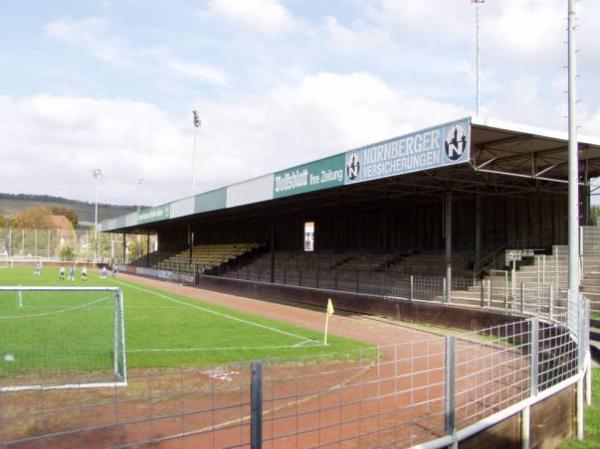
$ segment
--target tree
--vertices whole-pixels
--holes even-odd
[[[65,216],[71,223],[74,229],[78,227],[78,217],[75,211],[71,209],[61,206],[52,206],[50,209],[54,215],[58,215]]]
[[[4,211],[0,210],[0,228],[7,228],[11,226],[11,220],[10,218]]]
[[[14,228],[35,229],[47,229],[51,227],[49,216],[52,215],[52,211],[48,208],[40,204],[36,204],[21,211],[15,214],[12,220],[12,225]]]
[[[70,246],[64,246],[60,251],[60,259],[64,261],[70,261],[75,259],[75,254],[73,250]]]

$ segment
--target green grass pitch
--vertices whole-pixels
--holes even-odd
[[[79,269],[75,282],[58,280],[58,267],[43,267],[41,277],[34,276],[32,267],[0,269],[0,285],[55,286],[118,286],[124,292],[127,365],[129,369],[211,366],[238,361],[273,359],[283,361],[297,361],[325,356],[335,358],[354,358],[371,351],[367,345],[343,338],[330,337],[328,346],[323,346],[323,337],[321,333],[206,303],[182,296],[120,279],[101,279],[93,272],[88,282],[82,282]],[[6,377],[17,372],[60,372],[110,369],[112,357],[113,308],[110,292],[79,292],[75,294],[26,292],[19,297],[16,292],[2,292],[0,296],[0,377]]]

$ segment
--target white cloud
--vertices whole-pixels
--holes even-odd
[[[136,180],[144,177],[143,202],[156,204],[185,196],[189,193],[193,128],[189,116],[174,121],[155,105],[123,99],[102,99],[40,95],[33,97],[18,99],[0,96],[0,138],[7,163],[0,165],[0,177],[11,192],[48,194],[91,200],[95,197],[90,170],[100,167],[104,173],[102,200],[119,203],[137,202]],[[466,115],[466,111],[452,105],[426,100],[398,91],[374,76],[364,73],[344,75],[321,73],[292,84],[279,85],[260,95],[251,95],[228,102],[197,101],[203,125],[198,134],[198,177],[201,190],[217,187],[386,138],[435,123]]]
[[[166,68],[182,75],[203,80],[224,87],[230,87],[230,83],[225,72],[210,66],[176,59],[166,59],[162,61]]]
[[[95,17],[89,17],[78,20],[64,18],[48,23],[44,28],[46,35],[63,43],[83,49],[98,59],[115,64],[140,65],[146,63],[164,68],[169,72],[224,87],[229,87],[230,83],[225,72],[213,66],[176,58],[171,49],[163,47],[141,47],[134,50],[126,41],[110,34],[107,30],[107,24],[103,19]]]
[[[443,2],[421,1],[373,0],[368,0],[360,3],[363,8],[365,16],[378,24],[390,27],[399,27],[408,35],[413,34],[414,42],[430,41],[435,42],[440,46],[447,43],[463,39],[467,36],[472,34],[473,26],[472,5],[466,0],[444,0]]]
[[[64,18],[53,21],[47,24],[44,28],[46,35],[69,45],[85,49],[91,53],[94,57],[108,62],[122,64],[127,62],[127,57],[124,43],[110,35],[106,29],[106,24],[103,19],[95,17],[90,17],[79,20],[74,20],[70,18]]]
[[[295,29],[298,25],[296,20],[289,11],[277,0],[255,0],[251,1],[229,0],[211,0],[208,5],[206,15],[216,17],[241,26],[245,28],[267,34],[275,34],[286,33]]]
[[[277,86],[264,94],[252,96],[231,103],[202,102],[199,107],[207,119],[201,133],[203,145],[229,159],[222,174],[231,182],[284,168],[387,138],[436,123],[468,115],[464,109],[443,103],[427,100],[397,91],[381,80],[366,73],[357,73],[346,75],[322,73],[312,76],[307,76],[297,83]]]

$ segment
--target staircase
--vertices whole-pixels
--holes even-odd
[[[542,254],[528,255],[514,262],[503,270],[493,270],[468,288],[461,290],[453,289],[451,297],[452,303],[475,306],[486,305],[502,307],[514,297],[520,300],[521,288],[523,288],[525,301],[533,301],[536,295],[549,296],[549,290],[550,286],[564,293],[568,285],[568,250],[567,246],[554,245],[551,254]],[[588,256],[582,256],[582,267],[580,289],[590,301],[591,310],[600,312],[600,256]],[[597,332],[600,336],[600,325]]]

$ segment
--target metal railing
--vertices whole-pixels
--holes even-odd
[[[26,447],[34,443],[43,447],[146,448],[169,442],[169,447],[250,448],[416,447],[441,448],[474,434],[483,418],[489,424],[507,413],[523,413],[557,389],[579,382],[586,368],[587,318],[588,308],[583,298],[577,329],[533,318],[448,337],[432,335],[419,339],[293,362],[268,361],[249,363],[235,363],[217,367],[158,370],[131,370],[127,388],[25,392],[0,392],[0,445],[2,449]]]

